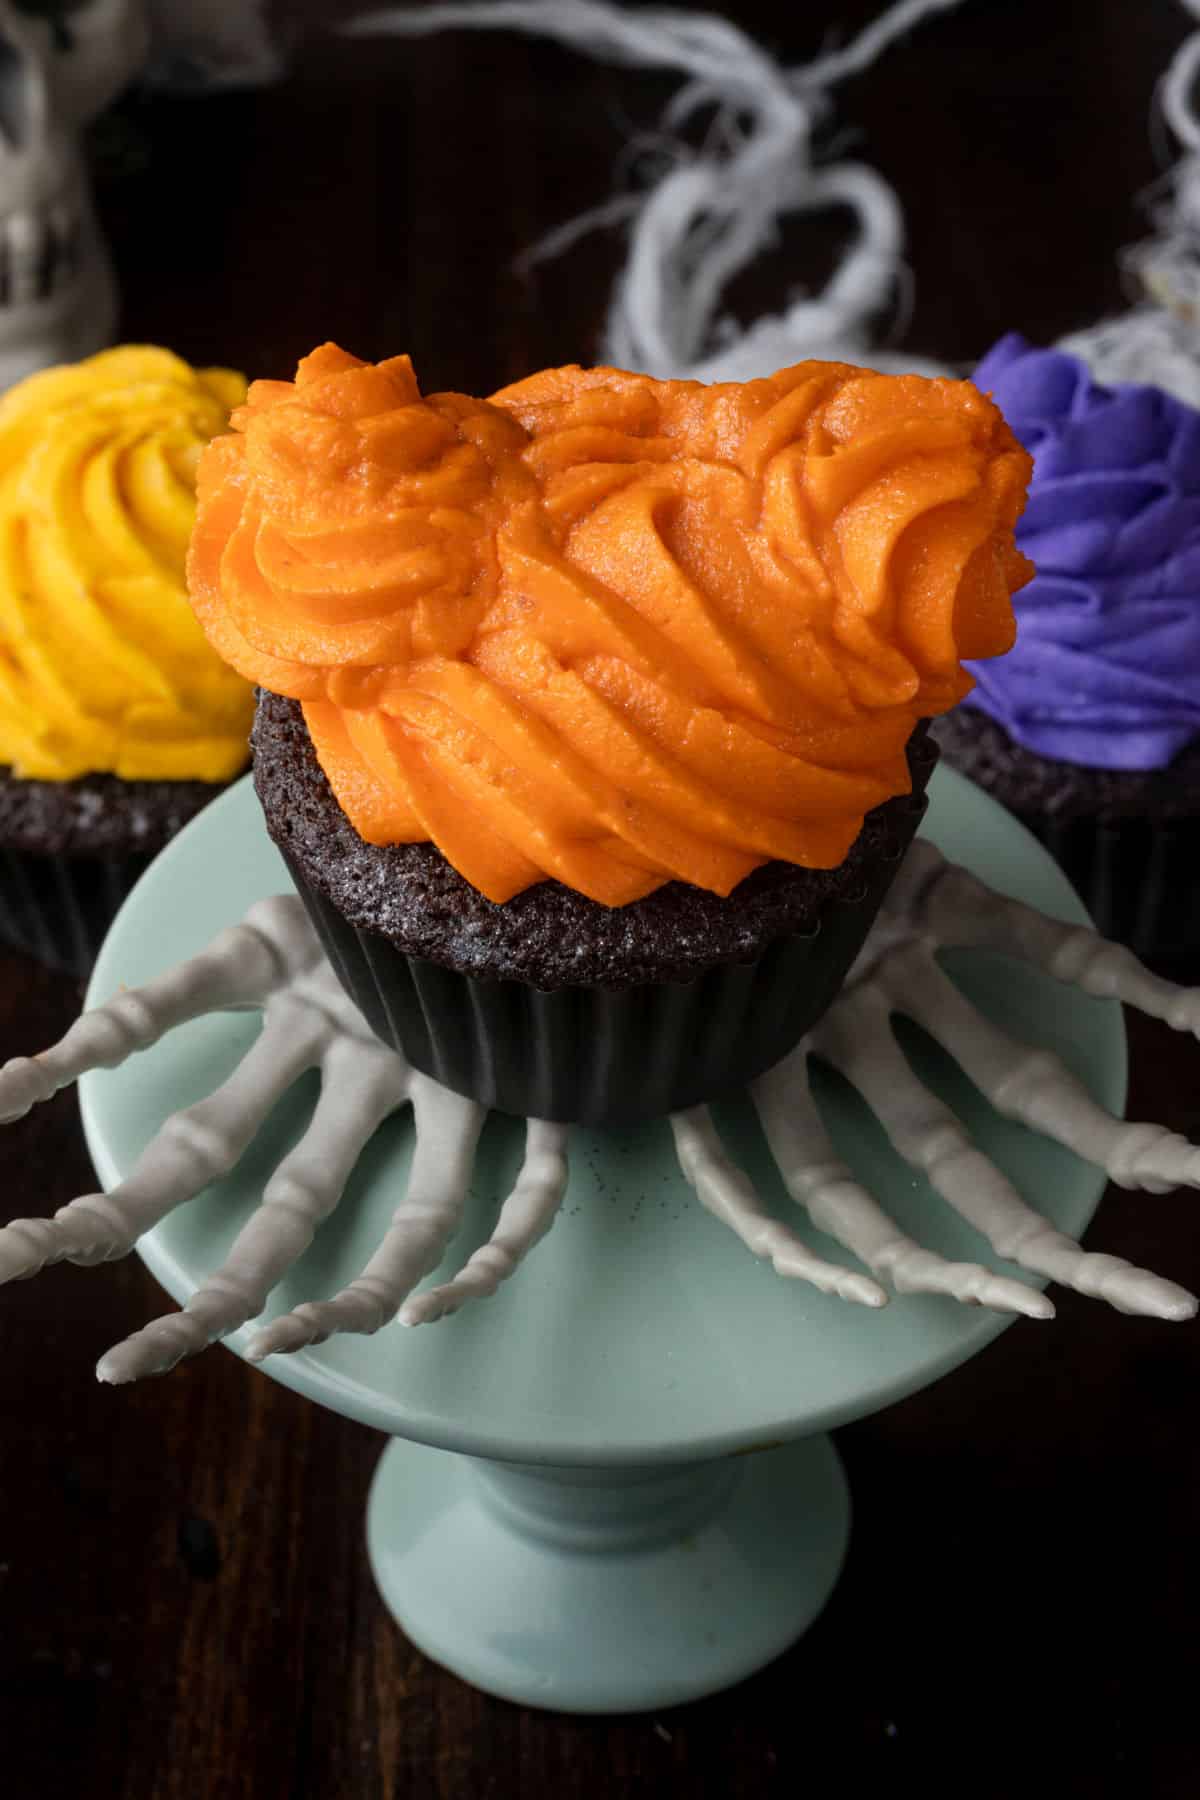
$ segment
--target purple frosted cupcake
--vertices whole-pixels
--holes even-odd
[[[978,684],[963,706],[934,729],[947,760],[978,782],[1031,827],[1061,861],[1102,930],[1154,960],[1200,951],[1200,911],[1193,868],[1200,820],[1200,413],[1153,386],[1101,387],[1080,360],[1059,351],[1035,349],[1014,333],[1001,340],[980,363],[973,380],[993,397],[1035,461],[1029,502],[1017,539],[1038,573],[1014,602],[1020,628],[1016,647],[1003,659],[970,666]]]

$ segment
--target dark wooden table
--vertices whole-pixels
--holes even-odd
[[[1065,1294],[1054,1325],[1018,1324],[977,1360],[930,1391],[838,1435],[857,1496],[851,1560],[828,1611],[792,1653],[732,1693],[661,1717],[593,1721],[524,1711],[477,1694],[408,1647],[377,1600],[362,1551],[361,1510],[379,1439],[306,1403],[217,1349],[160,1382],[113,1392],[92,1381],[96,1355],[162,1307],[162,1296],[137,1261],[95,1272],[62,1267],[0,1296],[0,1793],[12,1800],[372,1800],[385,1796],[760,1796],[910,1777],[923,1794],[1192,1800],[1200,1787],[1194,1651],[1200,1330],[1126,1319]],[[402,46],[298,40],[288,82],[269,92],[190,101],[130,97],[96,137],[101,199],[125,284],[124,334],[277,376],[326,335],[369,357],[409,349],[426,384],[485,391],[540,364],[590,358],[620,245],[601,235],[531,276],[514,272],[514,255],[549,226],[609,193],[623,134],[654,119],[669,82],[596,67],[555,48],[475,35]],[[1047,0],[1037,7],[978,0],[935,22],[843,93],[835,120],[897,183],[909,211],[916,298],[907,343],[967,364],[1010,325],[1044,341],[1119,304],[1115,252],[1144,229],[1134,198],[1153,178],[1149,96],[1186,23],[1172,0]],[[0,1135],[0,1217],[53,1209],[93,1184],[70,1093]],[[1088,1241],[1200,1288],[1196,1198],[1108,1195]],[[1131,1112],[1200,1136],[1200,1046],[1133,1018]],[[80,1000],[71,983],[13,955],[0,958],[0,1057],[42,1046],[65,1028]],[[789,229],[773,266],[739,282],[734,302],[752,312],[820,272],[839,241],[837,223],[815,236]],[[853,25],[875,9],[863,0],[804,8],[761,3],[735,10],[791,60],[814,51],[829,17]],[[335,10],[312,0],[288,11],[312,26]]]

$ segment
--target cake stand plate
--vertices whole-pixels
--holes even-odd
[[[699,1206],[678,1170],[666,1121],[613,1131],[573,1130],[570,1184],[556,1226],[499,1294],[431,1327],[344,1338],[265,1364],[265,1372],[315,1401],[391,1435],[372,1488],[367,1529],[372,1566],[388,1606],[417,1645],[485,1690],[528,1704],[583,1712],[657,1708],[715,1691],[759,1667],[805,1630],[830,1593],[846,1547],[849,1502],[827,1431],[920,1389],[982,1349],[1011,1321],[934,1296],[905,1296],[872,1313],[779,1278]],[[260,897],[288,889],[286,871],[263,831],[250,783],[242,782],[203,812],[153,865],[119,914],[92,977],[91,1005],[191,954]],[[226,1078],[257,1035],[258,1015],[233,1013],[194,1020],[122,1068],[89,1074],[80,1085],[85,1132],[104,1186],[124,1177],[166,1115],[198,1100]],[[1120,1011],[993,953],[947,954],[944,965],[975,1005],[1012,1035],[1057,1051],[1103,1105],[1122,1110],[1126,1052]],[[160,1224],[138,1247],[149,1268],[181,1304],[218,1265],[313,1108],[315,1077],[284,1097],[233,1174]],[[1105,1186],[1101,1172],[995,1113],[939,1047],[901,1020],[898,1033],[917,1072],[963,1119],[980,1145],[1047,1217],[1077,1236]],[[950,771],[936,773],[924,835],[990,885],[1063,918],[1086,922],[1078,900],[1048,855],[1003,811]],[[273,1295],[268,1317],[337,1290],[358,1274],[383,1234],[408,1173],[412,1125],[404,1112],[377,1132],[336,1212]],[[817,1068],[813,1088],[839,1151],[905,1230],[940,1253],[1005,1267],[891,1150],[868,1108],[838,1076]],[[431,1282],[448,1279],[486,1235],[521,1163],[523,1127],[493,1115],[483,1134],[463,1228]],[[727,1144],[780,1215],[796,1218],[746,1100],[713,1109]],[[812,1230],[820,1254],[846,1261],[846,1253]],[[227,1340],[240,1353],[250,1328]]]

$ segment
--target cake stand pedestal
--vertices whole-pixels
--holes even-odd
[[[666,1121],[615,1132],[573,1131],[570,1184],[556,1225],[505,1288],[439,1324],[345,1338],[264,1364],[265,1372],[317,1402],[390,1434],[369,1496],[368,1551],[383,1598],[409,1638],[481,1689],[524,1704],[585,1713],[656,1709],[712,1693],[758,1669],[806,1630],[832,1591],[848,1542],[847,1487],[827,1432],[923,1387],[983,1348],[1010,1321],[934,1296],[905,1296],[872,1313],[775,1276],[698,1205],[678,1170]],[[90,1004],[191,954],[255,900],[289,885],[244,783],[204,812],[150,869],[117,920],[93,977]],[[85,1076],[80,1091],[89,1148],[106,1188],[123,1178],[166,1115],[199,1099],[229,1075],[259,1029],[252,1013],[196,1019],[123,1067]],[[1106,1107],[1122,1110],[1126,1061],[1120,1011],[990,953],[955,953],[945,964],[975,1005],[1014,1035],[1057,1051]],[[138,1246],[149,1268],[179,1303],[218,1265],[313,1108],[315,1081],[303,1081],[279,1104],[234,1173],[151,1231]],[[902,1043],[922,1079],[960,1114],[981,1146],[1050,1219],[1078,1236],[1104,1188],[1100,1172],[993,1112],[939,1048],[901,1023]],[[407,1175],[412,1131],[407,1112],[386,1122],[368,1148],[338,1209],[272,1296],[269,1317],[346,1285],[381,1239]],[[1084,917],[1050,858],[1007,815],[951,774],[937,773],[925,833],[989,884],[1064,918]],[[838,1149],[905,1231],[947,1256],[991,1261],[977,1236],[896,1158],[856,1092],[820,1069],[813,1085]],[[448,1279],[484,1237],[519,1168],[524,1128],[495,1116],[484,1130],[463,1228],[431,1282]],[[713,1109],[723,1136],[760,1191],[794,1217],[748,1104],[736,1099]],[[821,1255],[847,1257],[813,1231]],[[227,1341],[237,1353],[249,1342],[249,1327]]]
[[[720,1690],[766,1664],[804,1632],[831,1593],[848,1545],[850,1515],[847,1482],[829,1436],[820,1433],[795,1445],[661,1472],[524,1467],[455,1456],[398,1439],[385,1451],[371,1487],[366,1535],[375,1579],[392,1614],[415,1645],[483,1690],[520,1703],[571,1711],[612,1713],[664,1708]]]

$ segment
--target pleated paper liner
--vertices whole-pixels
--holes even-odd
[[[893,825],[891,844],[870,871],[860,893],[827,903],[814,932],[776,938],[752,961],[719,963],[691,982],[653,984],[617,989],[578,985],[547,991],[510,979],[483,979],[407,955],[384,936],[353,927],[288,858],[293,879],[340,980],[380,1038],[441,1084],[503,1112],[528,1117],[595,1124],[636,1122],[702,1103],[763,1073],[792,1049],[828,1008],[858,954],[925,809],[924,786],[937,758],[931,743],[918,753],[914,794]]]
[[[1146,964],[1176,978],[1200,978],[1200,821],[1183,818],[1166,822],[1134,817],[1106,823],[1079,817],[1062,824],[1038,815],[1016,814],[1049,850],[1072,882],[1101,933],[1130,947]]]
[[[0,849],[0,939],[56,970],[81,978],[87,977],[109,927],[128,893],[152,860],[151,853],[99,855],[48,854]]]

